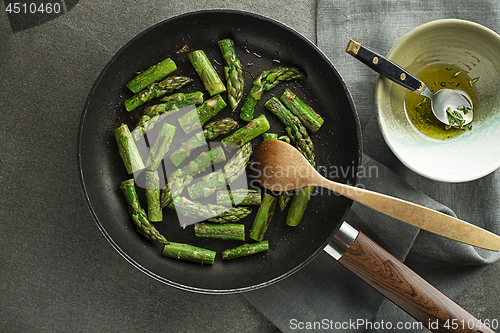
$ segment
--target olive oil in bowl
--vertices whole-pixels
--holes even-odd
[[[424,134],[435,139],[444,140],[450,139],[458,136],[471,129],[473,122],[462,129],[452,127],[447,130],[445,125],[435,118],[432,112],[430,99],[409,90],[405,97],[404,106],[406,113],[408,119],[415,129]],[[441,64],[429,68],[415,75],[434,93],[444,88],[461,91],[467,94],[472,100],[472,104],[475,105],[475,83],[479,78],[471,78],[467,72],[455,66]]]

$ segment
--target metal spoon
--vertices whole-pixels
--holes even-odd
[[[444,124],[449,126],[451,118],[451,126],[458,127],[462,127],[472,121],[473,117],[472,104],[471,100],[465,92],[451,89],[442,89],[433,94],[424,83],[405,70],[386,58],[370,50],[353,40],[350,40],[346,52],[377,72],[384,75],[389,79],[402,86],[421,95],[428,97],[431,101],[431,109],[436,118]]]
[[[361,204],[404,222],[435,234],[468,244],[494,251],[500,251],[500,237],[490,232],[476,226],[443,213],[403,200],[361,188],[332,181],[325,178],[320,174],[316,170],[296,148],[289,144],[279,140],[267,140],[259,144],[254,150],[252,167],[253,175],[260,183],[264,187],[273,191],[281,192],[311,186],[318,186],[329,189]]]

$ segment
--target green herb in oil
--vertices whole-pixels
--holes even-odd
[[[430,101],[426,98],[413,92],[408,92],[405,99],[405,109],[409,120],[417,130],[426,135],[436,139],[446,140],[460,135],[464,132],[463,129],[471,127],[462,124],[462,129],[455,127],[450,127],[447,131],[443,124],[435,118],[431,110]],[[458,89],[464,92],[471,97],[473,104],[475,99],[476,91],[474,83],[478,82],[478,78],[471,78],[466,70],[447,64],[443,64],[428,68],[420,73],[415,72],[415,75],[434,93],[443,88],[454,89]],[[465,114],[469,110],[455,110],[456,112],[461,111]]]

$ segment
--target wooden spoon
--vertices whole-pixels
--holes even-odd
[[[286,191],[311,186],[317,186],[326,188],[380,212],[409,224],[444,237],[471,245],[494,251],[500,251],[500,237],[490,232],[476,226],[443,213],[403,200],[360,188],[332,181],[325,178],[315,170],[296,148],[287,143],[277,140],[267,140],[259,144],[255,149],[253,155],[253,176],[259,180],[262,186],[273,191]]]

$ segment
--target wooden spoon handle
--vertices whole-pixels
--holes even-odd
[[[410,315],[421,322],[425,327],[434,332],[492,333],[493,331],[434,287],[389,253],[361,232],[359,232],[357,237],[347,251],[338,261],[340,263],[405,311]]]
[[[327,180],[318,176],[316,185],[327,188],[342,195],[373,209],[404,222],[422,229],[456,241],[494,251],[500,251],[500,237],[488,231],[464,221],[443,213],[397,198],[371,191]]]

